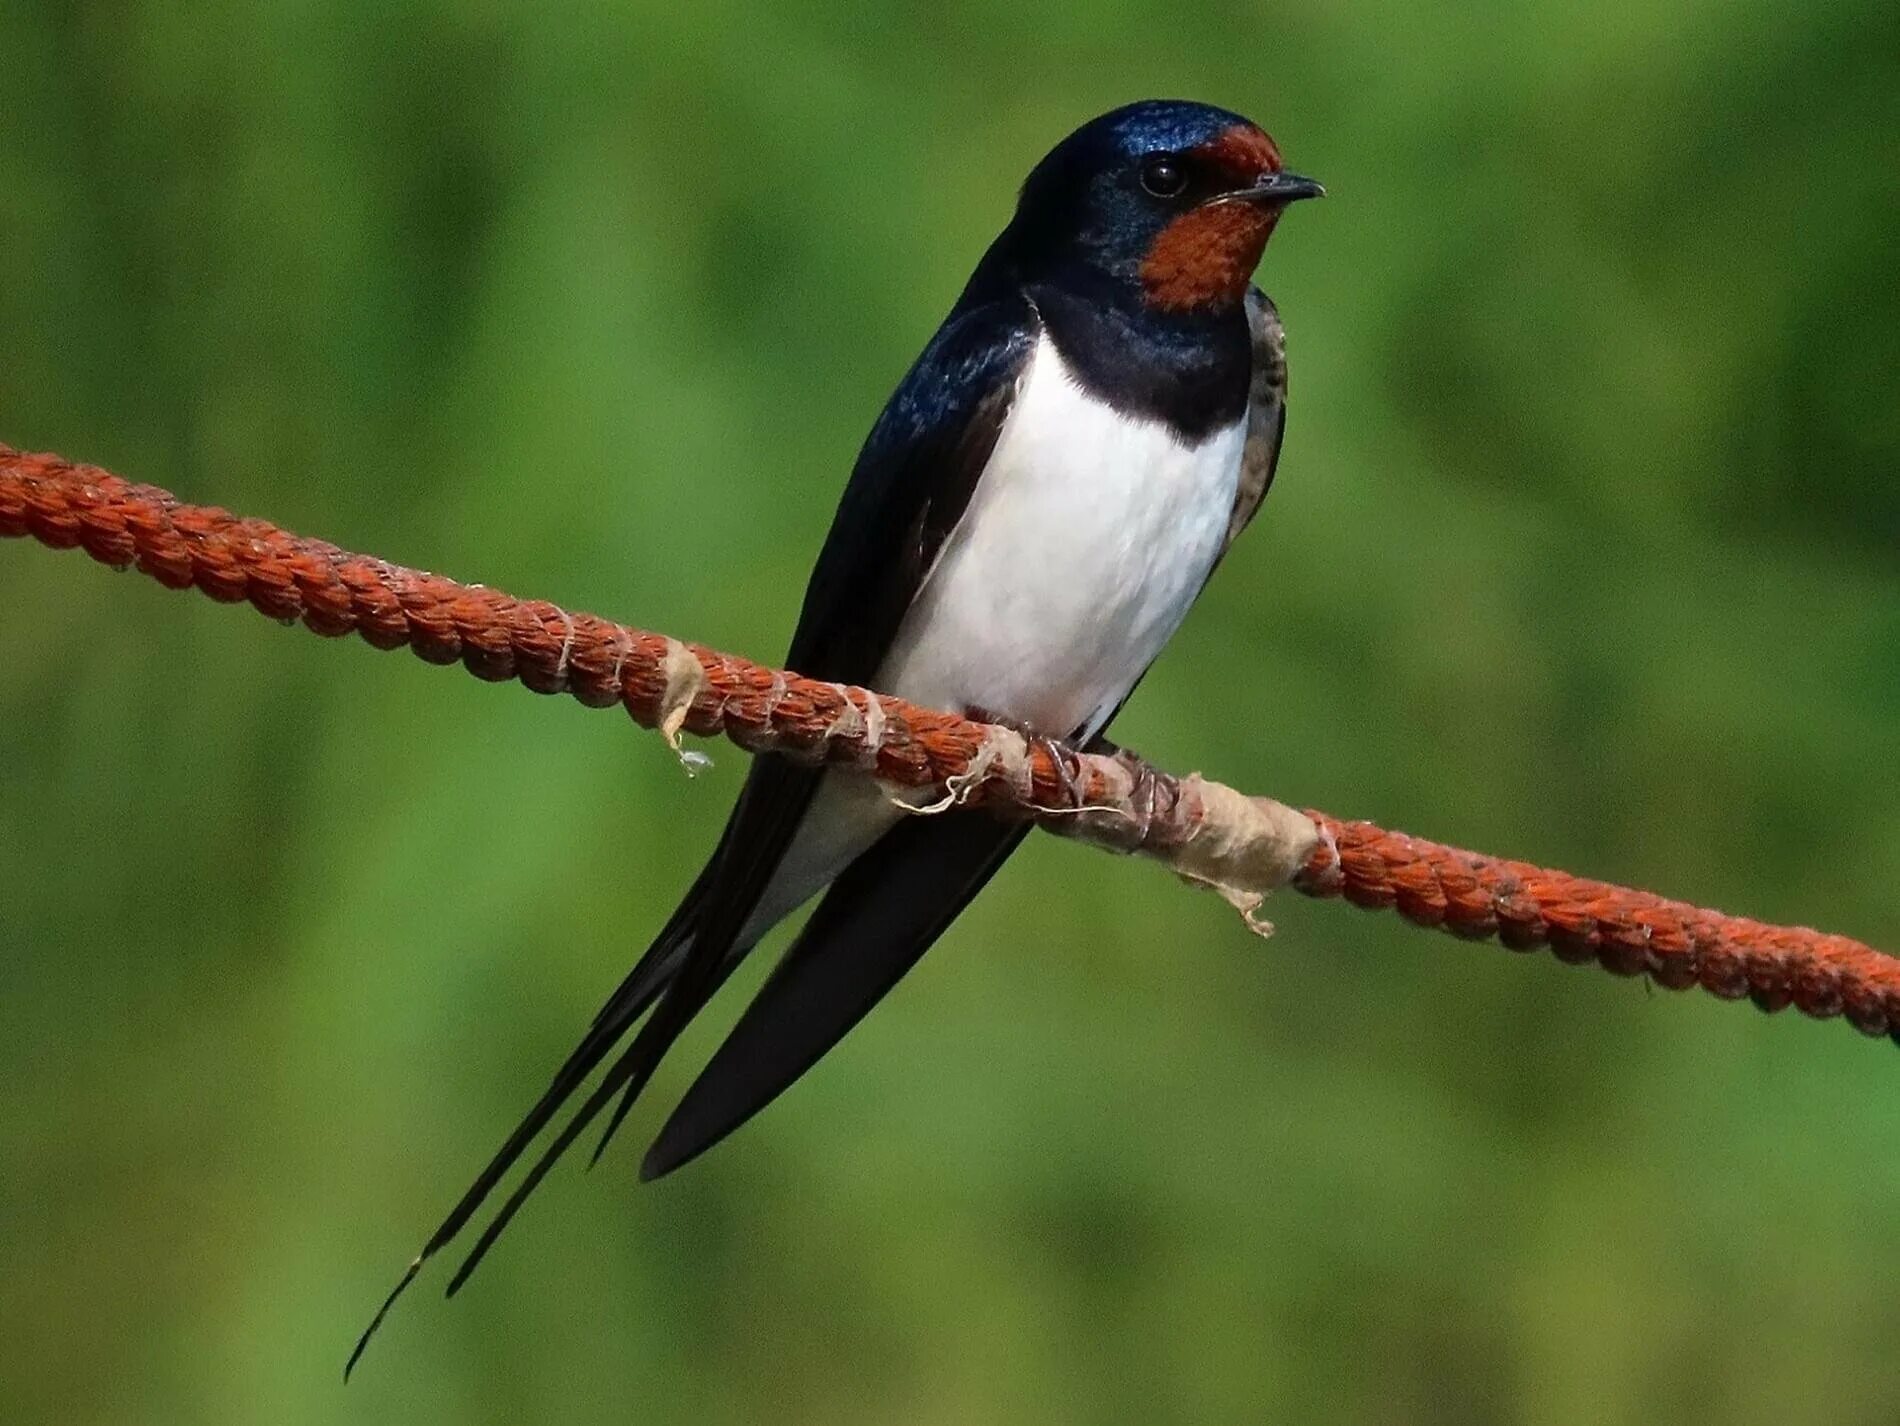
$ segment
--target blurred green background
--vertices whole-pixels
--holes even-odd
[[[477,3],[179,5],[147,1],[0,8],[0,433],[374,553],[773,658],[858,440],[1051,142],[1092,113],[1149,93],[1200,96],[1257,116],[1333,196],[1290,215],[1261,273],[1290,328],[1294,403],[1279,488],[1119,727],[1131,746],[1296,801],[1900,948],[1900,17],[1891,0],[1677,0],[1641,7],[1166,3],[733,6]],[[558,1172],[462,1297],[411,1294],[346,1392],[340,1364],[382,1291],[538,1089],[708,850],[745,760],[728,747],[699,781],[624,720],[298,633],[18,542],[0,549],[0,1410],[6,1422],[1870,1422],[1900,1420],[1900,1054],[1850,1033],[1430,936],[1335,905],[1280,899],[1269,944],[1154,870],[1036,837],[910,981],[800,1087],[716,1154],[660,1185],[635,1187],[636,1153],[736,1005],[685,1044],[598,1173]]]

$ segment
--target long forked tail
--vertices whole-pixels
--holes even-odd
[[[655,941],[604,1006],[581,1042],[559,1069],[549,1087],[411,1263],[359,1339],[345,1367],[346,1380],[385,1316],[432,1256],[460,1232],[531,1143],[643,1015],[652,1011],[582,1106],[543,1151],[482,1235],[447,1287],[450,1295],[460,1287],[547,1172],[613,1096],[623,1090],[630,1104],[684,1028],[715,993],[750,948],[746,926],[816,790],[822,773],[777,759],[756,759],[715,852]],[[610,1136],[625,1110],[625,1103],[608,1128]]]
[[[344,1369],[346,1381],[392,1307],[430,1259],[460,1233],[515,1163],[633,1025],[671,985],[689,949],[710,871],[709,865],[658,938],[603,1005],[583,1039],[555,1073],[550,1084],[416,1255],[357,1340]],[[530,1191],[599,1108],[603,1091],[598,1090],[542,1156],[456,1276],[450,1290],[459,1285]],[[615,1063],[601,1086],[625,1084],[636,1067],[635,1044]],[[655,1064],[665,1047],[649,1044],[647,1052]]]

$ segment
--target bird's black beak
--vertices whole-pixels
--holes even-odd
[[[1326,192],[1318,181],[1294,173],[1282,171],[1265,175],[1252,186],[1233,192],[1230,197],[1265,204],[1284,204],[1299,200],[1322,197]]]

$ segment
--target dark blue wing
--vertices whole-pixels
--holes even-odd
[[[874,677],[925,574],[964,510],[993,449],[1036,335],[1034,316],[1025,300],[1017,297],[952,314],[894,394],[865,442],[810,580],[786,662],[797,672],[829,680],[863,683]]]
[[[973,812],[955,812],[901,823],[838,878],[790,949],[664,1125],[642,1166],[648,1178],[671,1171],[715,1143],[785,1089],[858,1022],[913,965],[1016,847],[1025,831]],[[1223,553],[1250,521],[1272,482],[1284,426],[1285,368],[1283,335],[1273,304],[1255,288],[1246,302],[1252,353],[1248,427],[1237,494]]]

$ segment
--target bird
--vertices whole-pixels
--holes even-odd
[[[1011,217],[869,430],[812,571],[784,664],[807,676],[875,688],[925,706],[959,710],[1081,747],[1099,739],[1259,506],[1273,478],[1285,422],[1286,350],[1277,308],[1250,280],[1287,205],[1324,194],[1320,183],[1286,170],[1274,139],[1240,114],[1196,101],[1143,100],[1096,117],[1061,140],[1027,175]],[[596,1160],[676,1038],[768,930],[816,896],[817,907],[661,1128],[641,1164],[643,1180],[669,1173],[715,1144],[776,1097],[849,1031],[921,957],[1019,844],[1027,829],[968,809],[910,817],[869,779],[765,756],[755,759],[711,857],[646,951],[612,993],[540,1098],[416,1256],[355,1347],[346,1376],[389,1309],[429,1259],[454,1239],[605,1060],[609,1066],[489,1221],[446,1289],[453,1296],[555,1162],[615,1098]]]

